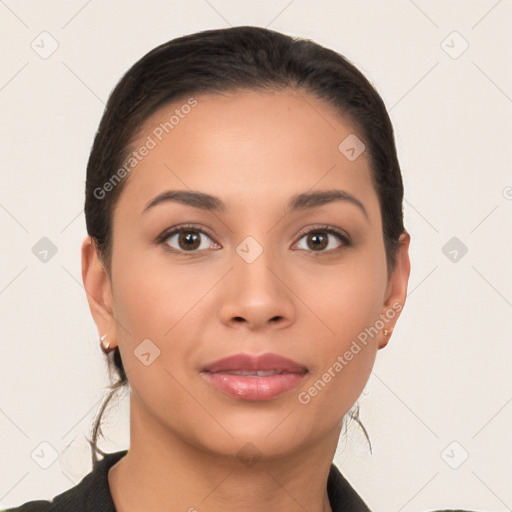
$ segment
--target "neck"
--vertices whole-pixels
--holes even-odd
[[[327,479],[338,441],[340,426],[327,433],[318,443],[303,447],[288,455],[277,458],[266,457],[258,453],[256,458],[250,458],[252,444],[236,454],[224,455],[209,451],[177,436],[135,407],[132,400],[130,411],[130,446],[127,454],[110,469],[107,479],[117,512],[140,512],[148,510],[178,510],[190,512],[231,511],[264,512],[279,510],[321,512],[331,512],[327,489]]]

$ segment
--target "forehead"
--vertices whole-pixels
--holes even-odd
[[[223,198],[228,205],[248,206],[249,200],[260,208],[264,200],[267,204],[274,199],[281,204],[291,195],[313,189],[341,188],[363,200],[375,202],[376,198],[371,177],[367,150],[354,159],[352,153],[346,153],[347,141],[358,153],[364,146],[354,127],[329,104],[313,96],[292,90],[276,91],[254,91],[242,90],[232,93],[194,95],[166,104],[147,119],[132,142],[131,150],[139,153],[129,173],[127,185],[119,201],[140,206],[165,189],[189,189],[200,190]]]

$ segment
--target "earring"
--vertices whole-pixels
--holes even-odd
[[[103,341],[107,338],[107,334],[105,334],[100,337],[101,347],[102,351],[106,354],[107,354],[111,351],[109,342],[107,341]]]
[[[383,333],[385,337],[390,336],[392,334],[393,330],[393,328],[389,329],[391,330],[385,329],[384,329]]]

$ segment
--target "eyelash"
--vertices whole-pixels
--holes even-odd
[[[328,233],[336,236],[341,243],[341,245],[334,249],[318,251],[305,251],[311,253],[316,257],[340,252],[341,250],[345,249],[351,245],[350,237],[344,232],[338,229],[328,225],[317,225],[300,234],[298,239],[300,240],[308,234],[317,232],[324,233]],[[204,250],[198,250],[190,251],[178,250],[169,246],[166,242],[171,236],[188,230],[197,232],[205,235],[218,245],[208,233],[198,227],[189,224],[175,227],[162,233],[157,239],[157,243],[164,244],[165,248],[172,253],[189,257],[199,256]]]

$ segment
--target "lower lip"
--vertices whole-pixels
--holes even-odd
[[[302,373],[286,373],[269,376],[244,376],[225,373],[219,373],[203,372],[209,383],[221,391],[233,397],[244,400],[259,401],[269,400],[275,398],[292,389],[302,381],[306,374]]]

